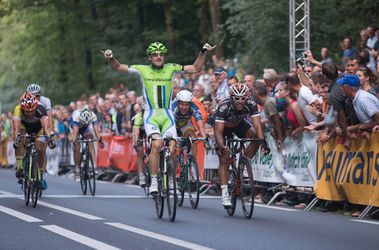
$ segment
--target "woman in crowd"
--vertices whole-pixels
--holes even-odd
[[[304,129],[305,124],[306,126],[306,121],[298,104],[296,98],[293,97],[286,83],[282,82],[279,88],[278,95],[279,103],[284,101],[288,104],[285,107],[285,118],[288,122],[288,124],[290,128],[290,130],[288,130],[290,136],[295,137],[300,136],[302,132]]]

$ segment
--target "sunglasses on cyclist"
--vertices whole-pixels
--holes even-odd
[[[247,97],[233,97],[232,96],[233,100],[238,101],[243,101],[247,99]]]
[[[154,57],[161,56],[159,57],[163,57],[167,54],[160,52],[154,52],[150,54],[150,55]]]

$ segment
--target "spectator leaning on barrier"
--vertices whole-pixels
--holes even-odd
[[[341,85],[344,93],[348,98],[353,100],[354,108],[357,114],[360,123],[349,127],[347,129],[348,132],[353,133],[357,132],[360,133],[364,131],[371,130],[375,125],[379,125],[379,101],[376,97],[360,88],[360,83],[359,79],[357,75],[347,75],[337,80],[337,84]]]
[[[320,98],[312,93],[310,89],[302,84],[299,78],[295,72],[292,72],[287,75],[286,79],[286,83],[288,84],[290,90],[297,94],[298,96],[297,100],[300,107],[306,119],[309,124],[316,122],[317,122],[318,118],[318,116],[311,113],[306,107],[306,105],[311,105],[317,108],[319,108],[321,104]]]
[[[266,116],[272,126],[272,135],[276,142],[276,145],[279,150],[282,149],[285,137],[284,134],[282,123],[280,118],[279,113],[276,107],[276,99],[273,97],[269,97],[268,94],[268,90],[266,84],[265,84],[261,82],[255,82],[254,86],[254,90],[256,98],[263,104],[265,116]]]
[[[279,89],[278,94],[278,100],[284,100],[286,104],[285,107],[285,118],[288,122],[289,128],[290,129],[285,131],[288,132],[290,136],[295,137],[299,136],[302,132],[306,123],[306,121],[300,108],[295,97],[292,95],[286,83],[282,82]]]

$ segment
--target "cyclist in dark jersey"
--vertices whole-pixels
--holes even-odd
[[[45,108],[41,105],[33,95],[29,93],[24,93],[20,99],[20,104],[15,107],[13,115],[13,122],[14,126],[13,131],[14,148],[16,149],[16,162],[17,168],[16,177],[20,179],[23,175],[23,171],[22,160],[24,153],[24,147],[23,143],[17,138],[18,134],[26,135],[24,134],[33,135],[45,135],[50,138],[48,144],[50,148],[55,148],[55,143],[51,136],[51,133],[49,125],[48,118]],[[46,149],[44,146],[44,140],[41,138],[36,138],[36,148],[38,156],[39,165],[41,172],[43,167],[44,161],[43,155],[47,154],[46,153]],[[44,189],[47,187],[45,182],[43,179],[42,188]]]
[[[219,103],[215,113],[215,128],[216,150],[220,162],[219,169],[219,175],[222,192],[222,203],[224,207],[229,207],[231,204],[227,188],[228,172],[228,167],[230,160],[229,149],[224,144],[224,138],[233,136],[233,133],[240,138],[259,138],[264,139],[264,134],[262,129],[260,115],[256,103],[248,98],[249,88],[244,84],[238,83],[230,86],[229,90],[230,98],[226,99]],[[259,148],[259,143],[250,143],[246,150],[246,156],[251,159],[255,154]]]

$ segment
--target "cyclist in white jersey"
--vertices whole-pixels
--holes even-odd
[[[176,130],[173,115],[171,110],[173,78],[174,73],[178,72],[191,73],[200,72],[204,65],[206,60],[206,56],[207,52],[212,50],[217,46],[212,46],[207,43],[204,45],[194,64],[185,66],[169,63],[165,64],[165,57],[168,51],[166,47],[161,42],[154,42],[148,46],[146,53],[151,64],[149,65],[133,65],[121,64],[114,58],[111,50],[101,51],[109,62],[113,70],[123,73],[131,73],[136,74],[140,77],[142,84],[142,91],[145,98],[146,106],[145,104],[144,123],[146,135],[154,139],[170,136],[176,136]],[[156,194],[158,190],[157,177],[159,162],[159,153],[163,143],[159,140],[153,140],[152,145],[151,152],[149,156],[150,170],[152,179],[149,193]],[[173,155],[175,145],[173,142],[170,147]]]

